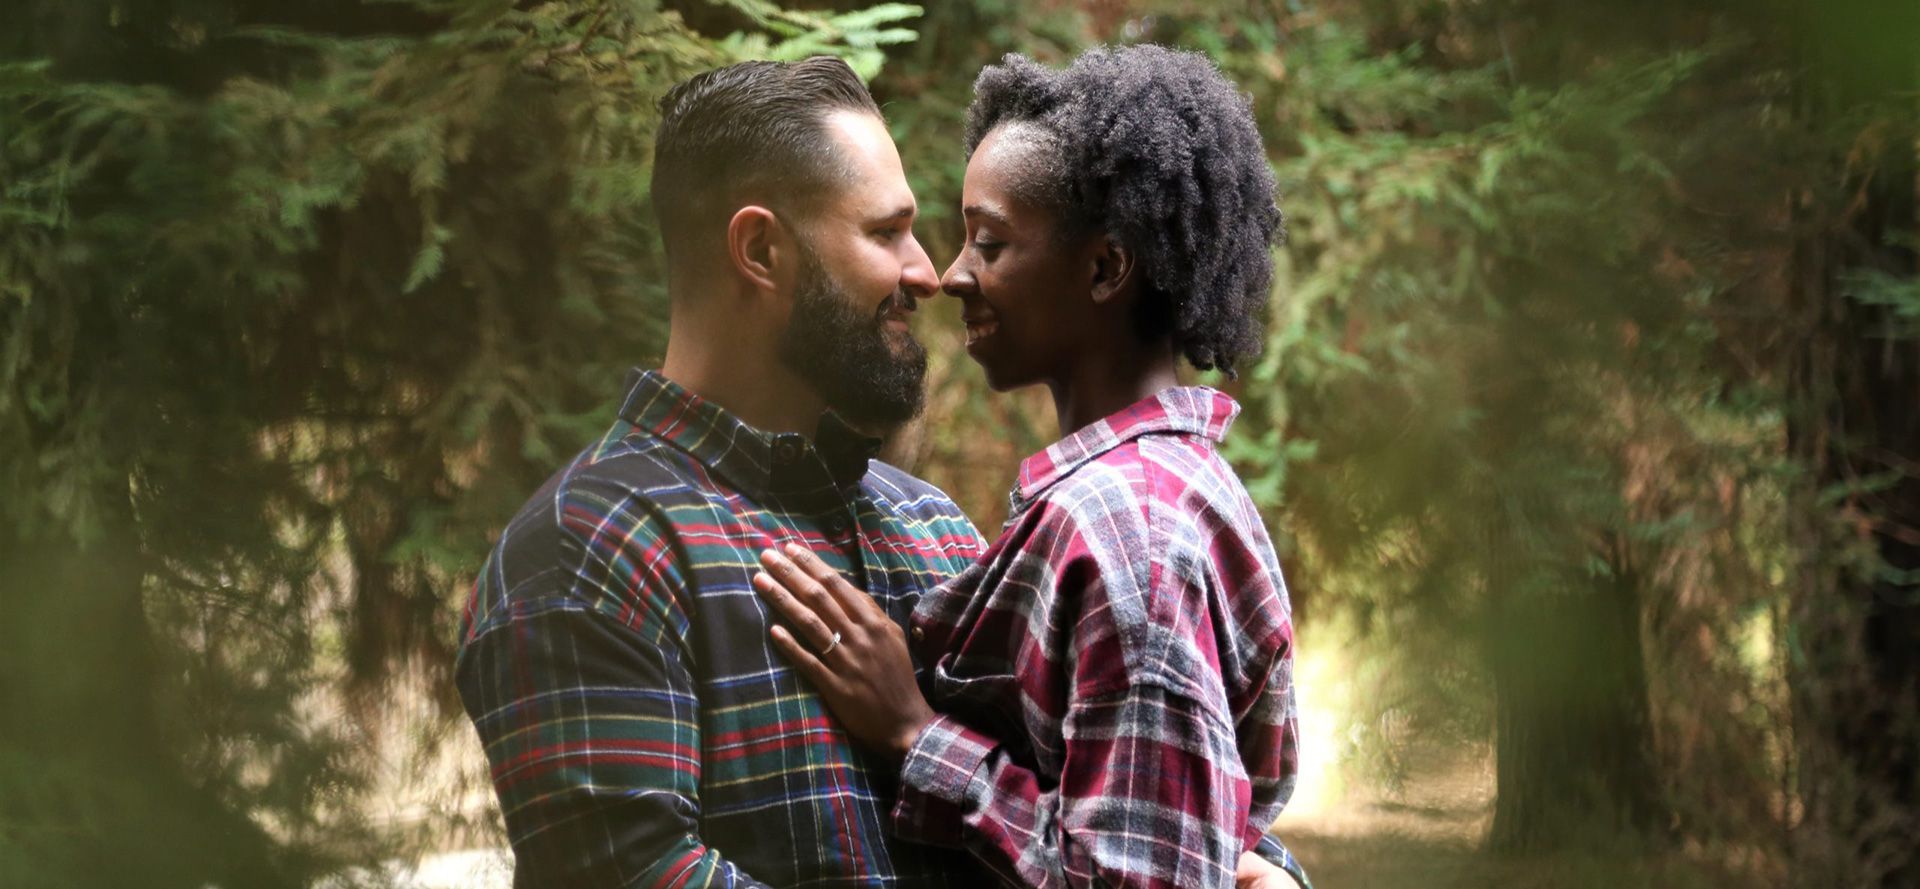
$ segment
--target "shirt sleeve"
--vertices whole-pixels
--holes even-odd
[[[516,859],[516,887],[761,887],[705,843],[699,833],[701,761],[699,702],[685,651],[684,585],[665,542],[645,518],[624,514],[615,504],[589,521],[563,517],[560,544],[529,556],[549,563],[524,581],[531,589],[507,597],[469,632],[455,671],[461,697],[483,743]]]
[[[1243,848],[1239,826],[1246,824],[1247,792],[1245,777],[1213,765],[1231,746],[1213,719],[1187,698],[1158,686],[1141,686],[1076,702],[1068,727],[1067,767],[1057,787],[1049,787],[1035,772],[1009,757],[997,741],[950,718],[939,716],[918,737],[903,767],[901,799],[895,810],[895,830],[905,839],[967,848],[1007,880],[1029,887],[1171,887],[1228,886]]]
[[[915,741],[903,765],[900,799],[894,812],[894,831],[904,839],[966,848],[1009,882],[1030,887],[1230,887],[1239,855],[1246,848],[1251,792],[1231,725],[1217,706],[1207,706],[1185,685],[1159,679],[1156,671],[1129,666],[1113,647],[1123,631],[1110,623],[1120,599],[1135,604],[1147,578],[1103,574],[1092,557],[1068,557],[1073,566],[1057,571],[1054,595],[1079,604],[1070,658],[1062,655],[1051,669],[1072,670],[1063,724],[1063,768],[1056,784],[1012,756],[998,740],[950,716],[937,716]]]
[[[1280,840],[1272,835],[1263,833],[1254,847],[1249,850],[1289,875],[1301,889],[1314,889],[1308,878],[1298,860]]]

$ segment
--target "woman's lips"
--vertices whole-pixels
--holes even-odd
[[[998,322],[990,319],[974,319],[966,321],[966,344],[970,347],[990,336],[998,330]]]

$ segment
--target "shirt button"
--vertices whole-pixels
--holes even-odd
[[[802,437],[796,433],[784,433],[776,436],[773,445],[773,458],[777,464],[790,464],[796,462],[801,454],[803,443]]]
[[[925,638],[925,632],[921,627],[916,625],[911,628],[910,632],[910,636],[913,642],[918,643],[924,642]]]
[[[823,519],[823,526],[829,536],[839,536],[847,530],[848,524],[844,518],[836,514],[830,514]]]

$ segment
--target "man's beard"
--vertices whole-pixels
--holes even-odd
[[[802,243],[800,251],[802,261],[791,318],[779,344],[779,360],[810,383],[828,406],[855,427],[894,426],[916,417],[923,405],[927,357],[924,348],[910,336],[903,337],[906,354],[896,354],[885,326],[887,313],[897,304],[912,300],[900,289],[870,310],[863,310],[828,273],[810,246]]]

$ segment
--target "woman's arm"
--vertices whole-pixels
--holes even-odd
[[[967,848],[1013,883],[1035,887],[1107,885],[1121,887],[1230,886],[1241,858],[1250,791],[1230,727],[1214,711],[1163,684],[1137,683],[1075,689],[1066,715],[1064,772],[1055,783],[1008,755],[998,740],[933,711],[918,691],[903,634],[866,596],[804,550],[766,554],[755,587],[796,629],[774,628],[775,643],[812,682],[854,738],[903,760],[901,799],[895,813],[895,833],[907,839]]]

